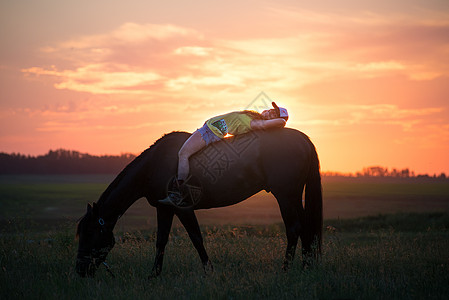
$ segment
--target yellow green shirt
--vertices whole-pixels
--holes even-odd
[[[212,132],[219,137],[222,138],[227,134],[236,135],[245,133],[251,131],[251,124],[252,118],[248,115],[244,113],[238,112],[233,112],[214,117],[206,121],[207,125]]]

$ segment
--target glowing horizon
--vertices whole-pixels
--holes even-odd
[[[233,1],[217,4],[194,1],[186,6],[135,0],[123,4],[100,1],[88,6],[72,0],[62,3],[46,0],[41,3],[1,3],[1,34],[4,47],[0,50],[1,106],[0,151],[36,155],[61,148],[94,154],[140,153],[165,133],[176,130],[193,131],[214,115],[245,108],[263,91],[280,105],[287,107],[291,115],[287,125],[308,134],[317,147],[323,171],[356,172],[367,166],[377,165],[400,169],[408,168],[418,173],[438,174],[449,171],[449,103],[446,98],[449,93],[449,4],[444,1],[383,1],[375,3],[346,0],[335,6],[333,1],[317,4],[300,1],[259,2],[257,6],[251,1]]]

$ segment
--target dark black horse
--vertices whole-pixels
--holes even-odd
[[[322,195],[319,162],[314,145],[306,135],[294,129],[285,128],[262,131],[254,131],[243,135],[232,137],[210,145],[190,158],[190,172],[202,187],[201,201],[193,208],[181,209],[161,204],[157,200],[167,197],[167,184],[176,173],[177,167],[177,153],[190,134],[185,132],[173,132],[162,137],[129,164],[114,180],[103,193],[97,203],[88,204],[87,212],[79,222],[77,232],[79,243],[76,265],[77,272],[82,276],[93,276],[97,267],[104,262],[108,253],[114,245],[113,229],[119,217],[139,198],[146,197],[150,205],[157,207],[157,224],[158,224],[155,260],[152,271],[153,276],[161,273],[164,251],[168,239],[174,215],[181,221],[199,254],[202,263],[206,271],[213,269],[204,247],[201,233],[194,210],[228,206],[242,201],[262,190],[272,193],[277,199],[285,226],[288,243],[285,256],[284,269],[293,260],[298,239],[301,238],[304,262],[317,258],[321,250],[322,218]],[[304,201],[302,195],[305,187]]]

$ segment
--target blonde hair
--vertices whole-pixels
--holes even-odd
[[[253,110],[242,110],[244,111],[240,111],[239,113],[248,115],[249,116],[253,119],[259,120],[257,119],[264,119],[262,115],[258,112]]]

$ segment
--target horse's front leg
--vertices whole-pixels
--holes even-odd
[[[157,276],[161,273],[162,269],[164,253],[166,245],[167,244],[173,220],[174,212],[171,207],[166,207],[162,206],[157,208],[157,221],[158,225],[156,247],[156,254],[154,264],[149,278],[153,278]]]
[[[176,213],[181,222],[185,228],[190,238],[200,257],[203,267],[205,273],[209,274],[213,272],[213,267],[210,261],[206,251],[204,247],[203,240],[199,225],[195,214],[193,209],[178,211]]]

